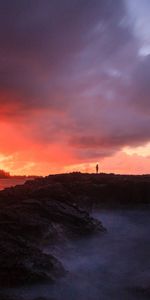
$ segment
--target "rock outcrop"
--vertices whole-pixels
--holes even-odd
[[[79,209],[70,202],[70,194],[65,190],[61,184],[53,183],[45,184],[44,179],[39,179],[23,185],[6,190],[0,193],[0,267],[0,285],[9,287],[19,285],[38,282],[47,281],[53,282],[58,278],[67,274],[59,260],[52,254],[43,253],[44,246],[48,244],[52,247],[58,243],[60,247],[64,240],[75,239],[79,237],[104,231],[105,230],[100,222],[90,217],[88,213]]]
[[[92,218],[87,211],[97,207],[100,208],[128,208],[142,206],[148,207],[150,203],[150,176],[125,176],[109,174],[87,174],[74,173],[70,174],[65,174],[55,175],[28,181],[24,184],[12,188],[8,188],[0,192],[0,269],[0,282],[1,286],[11,286],[35,282],[48,280],[52,282],[62,275],[63,277],[66,273],[60,261],[53,254],[49,255],[43,253],[43,247],[48,244],[52,247],[59,243],[60,245],[69,239],[75,239],[79,237],[100,232],[104,232],[105,230],[100,222]]]
[[[100,174],[92,174],[72,173],[70,174],[65,174],[51,175],[44,178],[38,178],[34,180],[27,181],[24,185],[20,185],[0,191],[0,204],[5,199],[8,203],[19,202],[26,199],[47,199],[45,198],[56,200],[73,205],[79,205],[79,206],[90,210],[93,206],[106,208],[117,207],[135,207],[143,205],[150,205],[150,175],[141,175],[137,176],[129,175]]]

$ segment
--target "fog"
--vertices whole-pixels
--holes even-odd
[[[75,300],[79,299],[84,300],[108,300],[113,299],[119,300],[150,299],[150,224],[149,211],[102,211],[93,215],[101,220],[108,231],[107,233],[96,237],[80,240],[68,245],[67,248],[55,252],[57,256],[63,263],[66,269],[69,271],[67,276],[52,286],[48,285],[39,285],[32,288],[25,288],[17,292],[28,299],[30,298],[42,296],[49,300],[51,299],[60,300]]]

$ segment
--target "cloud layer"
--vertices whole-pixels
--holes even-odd
[[[8,154],[22,152],[27,161],[37,160],[38,150],[41,154],[40,160],[44,163],[57,161],[58,154],[54,158],[52,153],[58,149],[62,149],[62,164],[79,163],[98,160],[98,159],[114,155],[126,146],[134,147],[148,143],[150,139],[150,55],[147,28],[147,22],[143,23],[144,15],[147,21],[146,12],[150,5],[146,0],[142,1],[134,0],[132,6],[128,0],[60,0],[31,0],[6,0],[0,2],[0,34],[1,40],[0,57],[0,128],[10,132],[12,137],[7,143],[1,129],[1,152]],[[20,139],[24,141],[20,144]],[[49,156],[49,160],[45,157]]]

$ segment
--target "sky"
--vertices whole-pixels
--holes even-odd
[[[95,166],[98,161],[100,172],[106,172],[137,174],[150,173],[150,25],[150,0],[144,0],[28,0],[0,0],[0,169],[4,169],[12,174],[42,175],[72,171],[95,172]]]

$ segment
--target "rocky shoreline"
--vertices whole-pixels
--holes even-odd
[[[99,234],[106,231],[101,222],[91,217],[87,211],[97,208],[126,207],[135,207],[142,205],[149,205],[150,201],[150,176],[120,176],[101,174],[97,175],[93,174],[88,174],[72,173],[68,174],[55,175],[28,181],[22,185],[6,189],[0,192],[0,234],[1,238],[0,243],[0,283],[1,287],[11,287],[44,282],[54,282],[59,278],[67,275],[67,270],[64,269],[62,262],[55,257],[53,250],[51,254],[44,253],[43,249],[45,245],[50,245],[51,249],[57,244],[60,248],[65,241],[76,239],[94,234]],[[10,298],[1,294],[1,300],[9,299]]]
[[[61,198],[66,195],[61,193],[62,197],[57,197],[60,192],[58,184],[43,185],[47,179],[38,179],[38,182],[29,182],[22,186],[18,186],[13,188],[7,189],[0,193],[0,234],[1,238],[0,243],[0,285],[3,287],[9,287],[18,286],[24,284],[29,284],[46,281],[53,282],[58,278],[65,275],[66,271],[60,261],[52,254],[50,255],[43,253],[42,248],[48,243],[51,247],[59,243],[60,247],[64,240],[79,238],[77,237],[102,232],[106,231],[105,230],[100,222],[90,217],[88,213],[78,208],[68,201],[66,196],[63,202]],[[53,196],[53,192],[56,196],[56,197]]]

